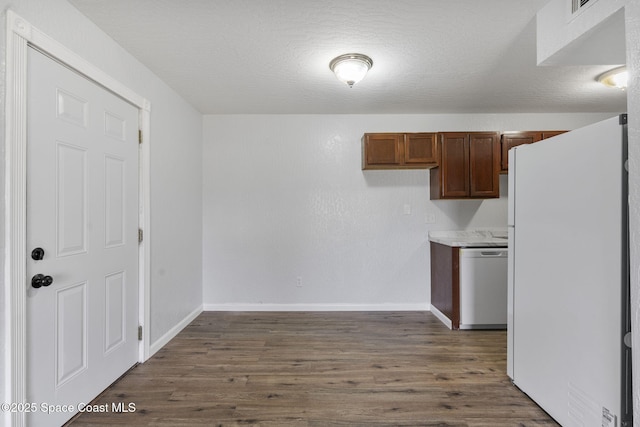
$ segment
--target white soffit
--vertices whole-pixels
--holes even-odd
[[[557,66],[568,65],[611,64],[625,64],[626,54],[625,20],[624,9],[620,9],[585,32],[574,40],[568,43],[553,54],[541,61],[539,49],[538,61],[543,65],[550,65]],[[567,28],[573,29],[584,28],[584,24],[580,27],[578,20],[566,24],[566,28],[562,28],[559,32],[546,37],[538,38],[538,48],[542,44],[545,48],[549,48],[548,43],[552,40],[554,45],[561,41]],[[538,15],[538,19],[544,19],[544,15]],[[543,52],[550,49],[542,49]]]

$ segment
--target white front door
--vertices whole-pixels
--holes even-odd
[[[28,51],[27,138],[27,372],[27,401],[37,405],[27,416],[29,426],[53,426],[62,424],[136,363],[138,351],[137,331],[138,317],[138,109],[110,92],[30,47]]]

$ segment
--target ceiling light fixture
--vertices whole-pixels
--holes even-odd
[[[365,55],[357,53],[350,53],[336,57],[330,62],[329,67],[335,74],[338,79],[351,87],[363,79],[373,64],[371,58]]]
[[[628,72],[625,65],[606,72],[598,76],[596,80],[601,83],[607,86],[611,87],[615,87],[623,90],[627,88],[628,80]]]

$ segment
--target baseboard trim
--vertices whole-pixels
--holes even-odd
[[[392,311],[429,311],[429,304],[203,304],[204,311],[271,311],[275,312],[290,311]]]
[[[150,345],[149,353],[149,357],[151,357],[164,346],[199,315],[203,312],[203,306],[201,305],[192,312],[188,314],[185,318],[168,331],[160,338]]]
[[[433,305],[430,306],[430,311],[443,323],[450,329],[452,329],[452,321],[445,315]]]

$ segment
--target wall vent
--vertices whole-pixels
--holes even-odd
[[[579,13],[583,10],[597,1],[598,0],[569,0],[571,3],[571,7],[572,15]]]

